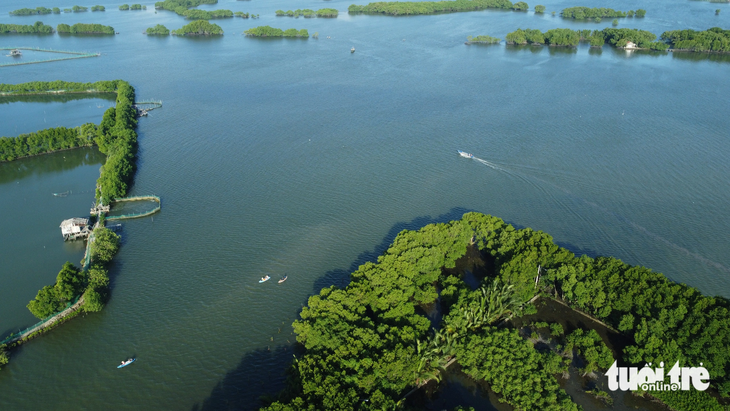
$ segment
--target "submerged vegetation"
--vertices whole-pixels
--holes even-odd
[[[555,376],[567,371],[566,354],[571,351],[584,358],[583,374],[608,367],[615,357],[594,330],[575,330],[567,335],[559,325],[540,325],[561,341],[560,351],[538,352],[529,338],[522,337],[518,331],[498,327],[502,319],[522,316],[521,309],[535,312],[530,302],[537,295],[559,299],[573,308],[584,311],[625,334],[632,343],[617,355],[628,364],[660,363],[704,364],[710,371],[712,385],[724,397],[730,396],[730,376],[726,375],[730,364],[730,301],[706,296],[685,285],[672,283],[666,277],[643,267],[632,267],[614,258],[577,256],[555,244],[549,235],[528,228],[517,230],[500,219],[477,213],[466,213],[460,221],[429,225],[418,231],[402,231],[376,263],[365,263],[351,274],[351,282],[346,288],[328,287],[310,298],[293,327],[304,353],[296,356],[289,371],[291,386],[265,410],[336,409],[393,409],[410,389],[430,380],[439,380],[444,368],[455,360],[470,377],[487,383],[503,400],[520,409],[563,410],[580,409],[560,387]],[[707,392],[681,391],[655,395],[677,410],[723,409]],[[462,271],[454,268],[470,247],[476,248],[488,269],[480,287],[474,291],[461,279]],[[418,312],[437,303],[445,314],[437,331],[432,329],[430,321]],[[534,279],[539,265],[542,275]]]
[[[245,36],[256,37],[287,37],[308,38],[309,36],[308,31],[305,29],[298,30],[293,28],[285,30],[269,27],[271,26],[260,26],[244,31]]]
[[[19,34],[51,34],[55,31],[52,26],[46,25],[39,21],[32,25],[1,24],[0,25],[0,34],[16,33]]]
[[[62,23],[57,25],[57,29],[58,33],[71,34],[115,34],[114,28],[110,26],[107,26],[99,24],[91,24],[77,23],[71,26]]]
[[[223,31],[221,27],[217,25],[204,20],[197,20],[182,27],[182,28],[172,31],[172,35],[192,36],[205,35],[223,35]]]
[[[400,2],[396,1],[390,2],[380,2],[372,3],[362,6],[354,4],[348,7],[348,12],[353,13],[366,13],[396,15],[410,15],[429,14],[441,12],[461,12],[482,10],[490,8],[510,10],[515,6],[510,0],[456,0],[454,1],[446,1]],[[527,7],[526,3],[520,2]]]

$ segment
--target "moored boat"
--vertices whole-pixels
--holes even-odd
[[[473,154],[469,153],[459,150],[457,150],[460,156],[467,158],[474,158]]]

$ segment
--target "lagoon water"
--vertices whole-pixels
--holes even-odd
[[[2,45],[100,52],[101,57],[0,68],[2,84],[42,80],[91,81],[121,78],[132,83],[139,99],[162,99],[165,105],[139,121],[138,169],[131,195],[156,194],[162,198],[162,211],[154,217],[123,222],[123,246],[112,267],[112,299],[102,313],[76,319],[13,352],[11,363],[0,372],[1,409],[255,409],[259,396],[281,390],[292,349],[291,324],[309,296],[330,285],[344,286],[356,265],[375,258],[400,230],[457,218],[471,210],[496,215],[517,226],[544,230],[575,253],[616,256],[629,263],[645,265],[709,294],[730,297],[730,180],[729,58],[717,55],[624,52],[605,47],[601,50],[464,45],[465,37],[486,34],[502,38],[515,28],[602,28],[611,25],[565,21],[548,13],[576,5],[648,10],[645,19],[621,19],[619,27],[643,28],[658,34],[669,29],[730,27],[729,5],[690,1],[546,2],[547,15],[492,11],[405,17],[347,15],[348,1],[222,1],[202,9],[225,9],[261,14],[260,19],[215,20],[227,33],[221,38],[146,37],[140,33],[158,23],[175,30],[187,22],[168,11],[118,11],[120,3],[106,4],[107,12],[15,17],[6,13],[19,7],[62,6],[47,0],[9,0],[0,5],[0,23],[99,23],[114,26],[117,36],[0,35]],[[6,224],[0,240],[0,330],[5,334],[36,322],[24,307],[42,285],[52,283],[63,262],[81,260],[83,245],[63,242],[58,226],[63,218],[87,215],[102,157],[94,148],[19,160],[0,166],[0,215]],[[57,100],[36,107],[26,100],[0,105],[3,135],[49,128],[40,113],[50,106],[57,123],[68,127],[102,119],[98,100]],[[258,25],[319,31],[319,40],[250,39],[240,33]],[[336,7],[341,13],[337,19],[276,18],[275,9]],[[257,283],[263,275],[289,278],[285,284]],[[114,365],[130,355],[139,358],[134,365],[118,371]],[[481,160],[459,159],[456,149],[472,152]],[[51,193],[69,190],[80,194],[57,198]]]

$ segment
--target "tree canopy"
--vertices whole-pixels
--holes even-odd
[[[223,35],[223,31],[221,27],[215,24],[209,22],[205,20],[197,20],[186,25],[179,29],[172,31],[172,34],[177,35],[191,36],[204,35]]]

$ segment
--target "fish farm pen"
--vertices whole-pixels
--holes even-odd
[[[31,51],[63,54],[70,55],[67,56],[43,60],[21,61],[0,64],[0,67],[5,66],[13,66],[20,65],[41,63],[58,61],[82,58],[95,57],[100,56],[100,53],[81,52],[73,51],[26,47],[0,47],[0,50],[26,50]]]

